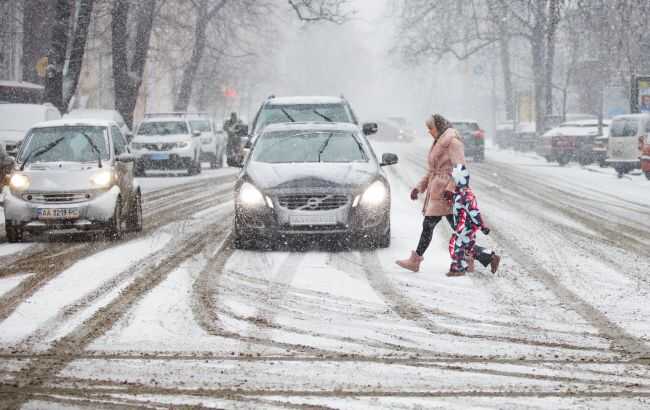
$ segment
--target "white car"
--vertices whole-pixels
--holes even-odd
[[[5,149],[8,154],[15,157],[17,153],[19,146],[28,130],[36,124],[41,122],[59,119],[61,116],[57,108],[50,104],[0,104],[0,143]]]
[[[163,171],[186,170],[189,176],[201,173],[201,131],[193,131],[189,121],[184,113],[174,114],[168,113],[166,114],[146,114],[144,120],[139,124],[130,146],[136,158],[136,166],[135,171],[137,176],[143,176],[152,171]]]
[[[206,114],[198,114],[189,114],[186,116],[189,121],[192,132],[198,131],[201,132],[200,140],[201,142],[201,161],[209,161],[211,169],[221,168],[224,164],[224,157],[226,146],[226,140],[225,133],[221,130],[215,130],[214,121]]]
[[[63,116],[63,118],[80,119],[93,119],[111,121],[115,122],[124,136],[131,137],[131,131],[126,123],[120,113],[115,110],[103,109],[77,109],[71,111]]]

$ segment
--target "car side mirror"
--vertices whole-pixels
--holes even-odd
[[[192,136],[195,137],[200,137],[202,133],[200,131],[196,130],[192,132]]]
[[[376,123],[364,123],[362,127],[363,134],[367,136],[373,134],[377,133],[378,129],[378,124]]]
[[[396,154],[392,153],[384,153],[382,156],[382,160],[380,166],[386,166],[393,165],[398,163],[398,157]]]
[[[119,154],[116,158],[116,161],[121,162],[127,163],[129,162],[133,162],[135,161],[135,157],[133,154],[127,153],[121,153],[123,154]]]
[[[237,134],[241,136],[245,136],[249,134],[248,133],[249,128],[247,124],[242,124],[237,127]]]

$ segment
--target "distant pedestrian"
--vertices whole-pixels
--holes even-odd
[[[233,166],[243,157],[241,145],[241,136],[239,131],[241,122],[238,118],[236,113],[232,112],[229,119],[224,122],[223,129],[226,133],[227,139],[226,144],[227,162],[229,166]]]
[[[451,175],[453,166],[459,164],[465,165],[464,148],[462,140],[458,133],[442,115],[436,114],[427,119],[426,124],[429,133],[434,140],[427,157],[427,172],[410,194],[411,200],[417,200],[420,193],[425,193],[425,197],[423,209],[424,220],[420,239],[416,250],[411,252],[410,258],[396,261],[399,266],[414,272],[418,272],[423,256],[431,241],[434,229],[444,216],[453,229],[454,223],[452,214],[451,201],[455,185]],[[496,272],[500,259],[498,255],[476,245],[472,254],[486,267],[490,264],[492,272]],[[469,263],[474,263],[471,259]]]

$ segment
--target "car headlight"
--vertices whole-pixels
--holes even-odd
[[[102,188],[107,188],[111,186],[114,182],[114,174],[110,171],[101,171],[91,177],[91,182],[95,187]]]
[[[176,145],[177,148],[186,148],[191,145],[190,144],[190,143],[186,141],[180,141],[182,142],[177,142]]]
[[[367,206],[375,206],[379,205],[385,201],[388,195],[388,191],[384,183],[380,181],[374,181],[365,191],[362,196],[361,200],[361,204]]]
[[[249,207],[265,206],[265,200],[263,194],[255,187],[251,183],[245,182],[241,187],[239,193],[239,199],[242,205]]]
[[[11,176],[10,182],[10,186],[13,190],[18,191],[25,191],[30,185],[30,181],[29,177],[23,174],[15,174]]]

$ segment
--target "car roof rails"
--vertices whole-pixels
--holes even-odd
[[[191,116],[208,117],[211,115],[207,112],[160,112],[158,113],[145,113],[144,118],[170,117],[182,117]]]

